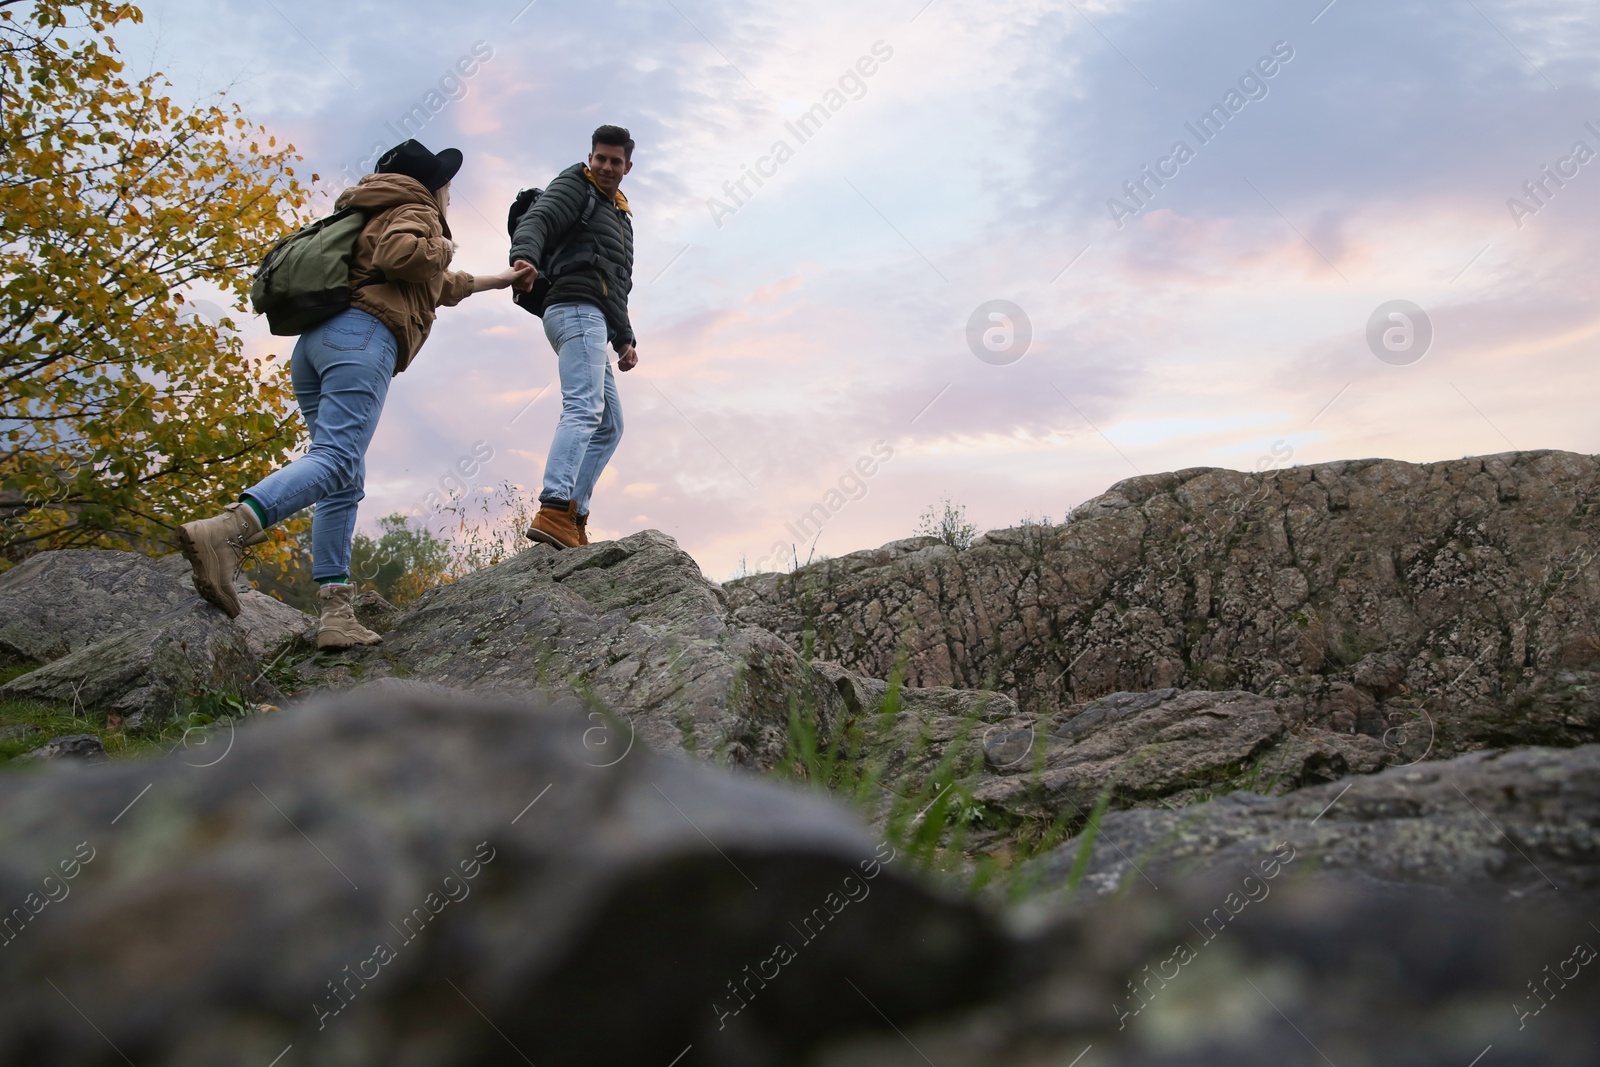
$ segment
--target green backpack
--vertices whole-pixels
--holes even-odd
[[[251,299],[255,312],[266,315],[271,333],[280,336],[301,335],[349,307],[353,290],[349,280],[357,239],[368,221],[367,214],[359,208],[346,208],[318,221],[279,241],[262,261],[253,277]],[[381,272],[361,284],[379,284],[385,280]]]

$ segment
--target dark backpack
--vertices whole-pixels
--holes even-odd
[[[542,315],[542,310],[556,274],[553,270],[558,255],[578,232],[590,222],[598,203],[594,190],[590,189],[588,198],[577,222],[559,241],[548,243],[541,257],[541,262],[535,264],[540,274],[529,291],[513,290],[513,301],[534,315]],[[521,189],[510,207],[508,214],[508,235],[514,239],[516,230],[521,220],[543,194],[543,188]]]
[[[261,262],[253,276],[251,298],[255,312],[266,315],[271,334],[283,336],[302,334],[351,306],[350,273],[358,238],[369,218],[363,210],[349,207],[315,222],[278,242]],[[385,280],[381,272],[361,284],[379,284]]]

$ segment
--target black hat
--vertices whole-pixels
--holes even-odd
[[[450,182],[459,170],[463,161],[463,154],[453,147],[434,154],[415,139],[410,139],[384,153],[375,167],[375,173],[393,173],[410,177],[420,182],[430,191],[436,191]]]

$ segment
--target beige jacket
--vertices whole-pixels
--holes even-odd
[[[338,196],[336,208],[356,207],[368,212],[369,219],[358,240],[352,270],[353,306],[374,315],[389,328],[397,343],[396,374],[405,369],[428,337],[437,307],[454,305],[471,293],[475,278],[471,274],[447,270],[453,254],[448,225],[433,194],[415,179],[395,174],[370,174]],[[385,279],[383,283],[360,285],[380,272]]]

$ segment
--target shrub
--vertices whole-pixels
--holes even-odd
[[[958,550],[963,550],[970,547],[978,532],[977,527],[966,518],[966,505],[956,504],[947,493],[939,504],[932,505],[922,514],[914,531],[914,535],[935,537]]]

